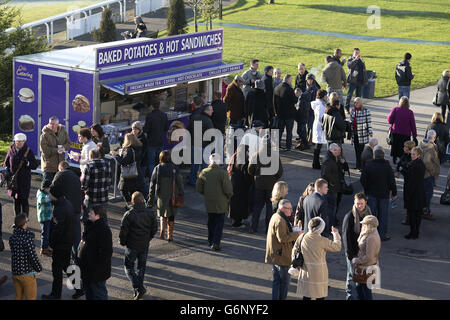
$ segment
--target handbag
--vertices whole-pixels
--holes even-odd
[[[437,105],[439,91],[437,92],[436,93],[432,101],[432,104],[438,106],[438,103]]]
[[[135,157],[135,153],[133,148],[131,148],[131,149],[133,153],[133,163],[127,166],[122,166],[122,177],[125,179],[130,179],[138,177],[137,163],[136,162]]]
[[[184,197],[181,195],[176,194],[175,190],[176,185],[175,181],[176,177],[176,171],[177,170],[173,169],[173,179],[172,198],[172,206],[175,207],[182,207],[184,204]]]
[[[352,183],[351,180],[350,173],[348,170],[348,174],[350,182],[347,185],[347,182],[345,180],[345,174],[344,176],[344,180],[342,182],[342,193],[345,195],[353,195],[354,190],[353,189]]]
[[[386,142],[388,145],[392,145],[393,143],[393,137],[392,126],[389,126],[388,133],[386,138]]]
[[[367,266],[355,266],[355,268],[353,276],[353,281],[362,284],[367,284],[368,279],[373,276],[378,268],[379,267]],[[376,280],[376,276],[375,278],[374,276],[372,281],[370,281],[371,284],[375,284]],[[368,269],[373,269],[369,271],[368,273]]]
[[[299,250],[296,251],[294,257],[292,261],[292,267],[295,268],[303,267],[304,263],[304,259],[303,255],[301,251],[301,244],[303,240],[304,236],[304,233],[301,240],[300,239]]]

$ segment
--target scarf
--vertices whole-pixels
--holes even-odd
[[[363,216],[363,218],[368,215],[372,215],[370,208],[367,204],[366,207],[362,212],[359,212],[355,206],[355,204],[352,208],[352,212],[354,219],[354,232],[359,235],[361,230],[360,215],[361,213]]]
[[[290,234],[292,232],[293,232],[292,226],[290,222],[288,217],[280,210],[278,208],[277,212],[286,222],[288,226]]]

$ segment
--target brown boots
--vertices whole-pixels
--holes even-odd
[[[169,221],[168,224],[168,240],[169,242],[173,241],[173,237],[174,225],[174,221]]]
[[[161,217],[160,220],[160,239],[165,240],[166,240],[166,229],[168,229],[167,236],[167,240],[170,242],[173,241],[174,221],[168,221],[168,218],[166,217]]]
[[[160,239],[165,240],[166,236],[166,232],[167,222],[168,219],[165,217],[160,217]]]

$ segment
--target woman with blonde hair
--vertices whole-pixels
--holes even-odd
[[[333,252],[339,252],[341,249],[341,238],[337,229],[332,226],[333,241],[321,235],[325,228],[325,223],[323,219],[319,217],[313,217],[308,224],[309,231],[300,235],[296,241],[292,253],[293,258],[297,251],[301,249],[304,259],[304,263],[300,270],[297,288],[297,296],[303,296],[303,300],[312,300],[310,299],[324,300],[328,293],[328,271],[326,259],[326,254],[328,251]]]
[[[173,237],[175,217],[177,213],[177,207],[173,206],[172,200],[173,195],[184,196],[183,181],[178,168],[171,160],[171,152],[168,150],[163,150],[159,156],[160,163],[155,167],[151,176],[149,196],[146,207],[153,208],[156,202],[156,208],[157,214],[160,219],[160,239],[165,240],[166,238],[166,230],[168,230],[167,235],[168,242],[173,241]]]
[[[288,184],[284,181],[279,181],[275,183],[272,192],[271,200],[272,204],[272,215],[277,212],[279,203],[281,200],[285,199],[288,193]],[[267,234],[267,230],[270,220],[271,216],[269,217],[266,216],[266,232]],[[292,214],[289,218],[291,221],[292,219],[291,224],[293,221],[293,216]]]
[[[335,105],[339,111],[343,119],[345,120],[346,116],[345,117],[345,112],[344,107],[341,102],[339,96],[337,92],[332,92],[329,96],[329,103],[331,106]]]
[[[428,130],[436,130],[436,139],[435,143],[438,149],[438,155],[440,163],[442,164],[445,158],[446,153],[446,149],[449,142],[449,130],[448,126],[444,122],[442,114],[438,112],[435,112],[432,117],[431,122],[427,127],[425,134],[426,137]]]
[[[146,190],[140,190],[138,178],[138,174],[134,177],[124,177],[123,175],[124,167],[128,167],[134,164],[137,171],[138,165],[141,161],[142,157],[142,144],[136,136],[132,132],[125,135],[123,144],[118,154],[114,151],[110,152],[121,166],[121,173],[118,188],[120,191],[127,204],[130,204],[131,200],[131,196],[135,191],[139,191],[144,194]]]
[[[364,108],[363,101],[361,98],[357,97],[354,101],[354,107],[351,111],[350,115],[350,119],[352,124],[352,142],[354,146],[356,157],[356,169],[362,169],[362,165],[361,156],[364,149],[365,144],[369,143],[369,138],[373,137],[372,127],[371,122],[371,115],[368,109]]]
[[[381,247],[381,240],[377,230],[378,224],[378,219],[373,215],[367,215],[361,222],[361,232],[358,239],[358,245],[359,249],[357,257],[352,259],[352,263],[355,267],[355,272],[354,278],[355,282],[356,300],[373,300],[371,289],[367,285],[367,280],[358,282],[355,278],[355,275],[360,274],[364,272],[367,274],[375,273],[374,279],[379,279],[379,272],[378,259]]]
[[[387,122],[390,124],[393,140],[391,147],[391,155],[393,158],[393,163],[396,164],[397,163],[397,159],[401,157],[403,153],[403,145],[405,141],[411,140],[411,135],[415,143],[417,146],[417,133],[415,119],[414,114],[410,107],[409,99],[405,96],[399,100],[399,105],[393,108],[387,118]]]

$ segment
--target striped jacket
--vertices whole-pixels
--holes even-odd
[[[373,133],[371,123],[371,115],[368,109],[359,110],[354,108],[351,112],[350,116],[353,129],[353,122],[356,116],[356,128],[357,128],[356,132],[353,132],[352,139],[352,145],[354,142],[354,135],[357,134],[358,138],[359,144],[365,144],[369,142],[369,136]]]

